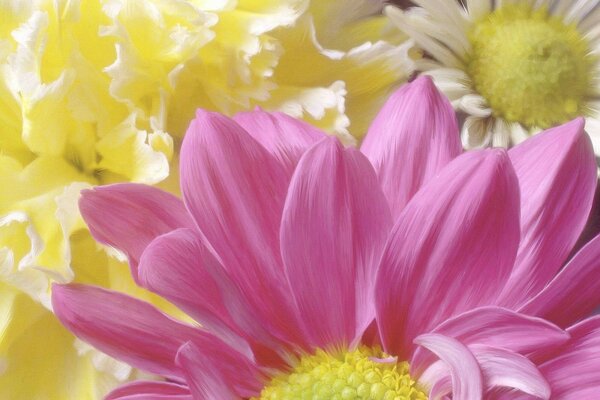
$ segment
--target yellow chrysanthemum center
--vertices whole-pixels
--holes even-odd
[[[531,127],[547,128],[587,113],[586,100],[592,78],[591,69],[593,61],[589,54],[588,44],[573,24],[567,24],[557,17],[551,16],[546,9],[535,9],[525,4],[509,4],[498,9],[475,24],[469,34],[472,50],[467,66],[467,71],[473,80],[475,88],[487,101],[496,116]]]
[[[320,350],[316,350],[315,354],[302,357],[292,371],[288,374],[275,376],[268,385],[262,391],[259,399],[263,400],[298,399],[318,399],[339,400],[343,399],[404,400],[424,400],[428,397],[416,384],[408,372],[408,362],[381,361],[390,357],[380,350],[366,347],[361,347],[353,351],[334,354]]]

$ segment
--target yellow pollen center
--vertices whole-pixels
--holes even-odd
[[[475,24],[469,34],[472,50],[466,67],[476,89],[487,101],[496,116],[512,122],[518,122],[528,127],[538,127],[545,128],[565,122],[578,116],[587,114],[586,101],[592,81],[592,65],[594,61],[589,54],[588,44],[573,24],[565,24],[561,19],[549,15],[546,9],[535,9],[525,4],[510,4],[499,8]]]
[[[388,355],[379,350],[366,347],[361,347],[355,351],[332,354],[318,349],[314,355],[303,356],[289,374],[275,376],[271,381],[262,391],[259,398],[252,400],[267,400],[326,399],[331,400],[354,399],[391,400],[427,400],[427,395],[418,388],[415,382],[408,373],[408,363],[391,361]],[[388,359],[384,362],[376,359]]]

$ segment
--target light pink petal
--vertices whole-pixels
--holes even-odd
[[[515,389],[540,399],[550,399],[551,388],[538,369],[535,364],[525,357],[517,353],[494,347],[482,345],[474,345],[468,347],[475,356],[480,366],[484,379],[486,390],[497,387],[502,387]]]
[[[82,191],[79,206],[82,215],[95,239],[99,242],[118,249],[127,255],[132,271],[133,278],[137,280],[137,264],[144,249],[154,238],[162,234],[181,227],[193,227],[193,222],[182,201],[176,197],[159,189],[146,185],[129,183],[96,187],[92,189]]]
[[[258,108],[251,112],[244,112],[236,114],[233,119],[264,147],[283,165],[289,176],[291,176],[300,158],[305,151],[319,140],[327,135],[304,121],[299,120],[280,112],[266,112]]]
[[[415,344],[425,347],[447,364],[451,374],[453,400],[478,400],[482,399],[483,389],[482,374],[477,361],[469,349],[458,341],[454,339],[437,334],[427,334],[419,336],[415,340]]]
[[[563,264],[582,231],[588,217],[591,207],[596,185],[596,164],[593,149],[589,138],[583,130],[584,122],[583,118],[579,118],[566,124],[536,135],[510,150],[509,154],[519,180],[521,195],[521,241],[514,271],[501,297],[499,304],[515,309],[534,296],[547,285]]]
[[[597,236],[578,252],[574,257],[540,293],[521,308],[520,312],[541,317],[554,322],[561,326],[566,327],[592,313],[600,303],[600,236]]]
[[[304,154],[293,177],[285,207],[281,230],[282,253],[288,277],[304,323],[314,346],[323,347],[342,344],[348,345],[361,335],[374,318],[372,294],[375,270],[391,225],[389,209],[372,168],[365,156],[355,149],[344,149],[337,139],[325,138]]]
[[[430,330],[444,320],[467,310],[492,303],[508,278],[514,261],[519,240],[519,212],[518,183],[505,150],[495,149],[465,153],[454,160],[413,198],[397,221],[383,255],[376,286],[377,321],[386,352],[409,359],[413,348],[412,342],[415,337]]]
[[[124,385],[110,392],[105,398],[105,400],[166,400],[170,399],[177,400],[192,400],[192,395],[187,387],[175,383],[154,381],[136,381]]]
[[[562,352],[551,360],[543,364],[540,369],[552,387],[552,393],[553,399],[568,400],[595,399],[600,392],[600,317],[596,316],[585,321],[568,330],[572,337],[571,341],[566,345]]]
[[[450,375],[447,375],[436,381],[429,392],[429,400],[440,400],[448,398],[448,396],[452,394],[452,379]]]
[[[403,86],[390,97],[372,124],[360,149],[369,159],[374,166],[386,197],[389,202],[394,220],[398,217],[403,208],[417,191],[449,162],[462,152],[454,109],[449,102],[437,89],[429,77],[421,76],[414,81]]]
[[[568,341],[569,335],[564,331],[552,324],[542,319],[519,314],[509,310],[497,307],[481,307],[461,314],[444,322],[431,331],[433,332],[454,338],[467,345],[480,344],[492,347],[505,349],[516,353],[527,354],[543,349],[554,349]],[[411,362],[411,373],[418,375],[434,362],[436,358],[419,347],[415,352]]]
[[[208,346],[201,346],[196,343],[189,342],[182,346],[177,355],[177,363],[184,372],[187,383],[195,399],[236,400],[256,396],[260,393],[263,378],[255,365],[249,360],[238,354],[224,354],[220,349]]]
[[[205,328],[215,333],[235,349],[245,353],[247,345],[240,338],[248,339],[252,342],[256,341],[267,344],[272,348],[277,348],[277,343],[269,333],[271,321],[261,320],[256,316],[239,289],[225,271],[220,263],[205,245],[197,231],[183,228],[173,231],[157,238],[149,244],[142,256],[139,266],[139,278],[142,285],[172,302],[198,321]],[[258,357],[265,362],[274,354],[263,354],[264,346],[254,347]]]
[[[184,200],[202,233],[206,238],[227,271],[263,320],[270,320],[274,325],[273,334],[293,342],[300,341],[288,285],[284,275],[279,247],[279,230],[284,201],[287,190],[289,179],[280,163],[239,125],[225,116],[199,110],[186,135],[181,149],[181,183]]]
[[[54,284],[52,298],[53,310],[61,322],[78,337],[111,356],[145,371],[165,376],[174,377],[181,376],[181,371],[175,364],[175,356],[180,346],[190,340],[222,348],[226,347],[222,341],[200,330],[173,320],[151,305],[126,295],[91,286],[75,284],[63,285]]]

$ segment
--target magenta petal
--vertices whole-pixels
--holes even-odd
[[[89,227],[91,234],[99,242],[118,249],[127,255],[132,269],[132,275],[137,281],[137,265],[144,249],[154,238],[162,234],[181,227],[192,227],[193,223],[182,201],[176,197],[159,189],[145,185],[128,183],[104,186],[82,191],[79,207],[82,215]]]
[[[596,185],[597,173],[593,149],[589,138],[583,130],[584,121],[581,117],[568,123],[536,135],[510,150],[509,154],[518,177],[521,191],[521,242],[513,273],[501,297],[500,305],[515,309],[534,296],[547,285],[563,264],[579,236],[587,220],[591,207]]]
[[[501,387],[515,389],[539,399],[550,399],[551,388],[542,375],[534,363],[527,358],[519,354],[499,348],[482,345],[468,346],[479,363],[487,390],[496,387]]]
[[[496,149],[470,152],[457,157],[435,178],[415,195],[397,221],[383,255],[376,285],[376,304],[378,325],[386,352],[409,359],[413,348],[412,342],[415,337],[430,330],[446,319],[472,308],[493,303],[509,275],[513,265],[519,241],[519,196],[517,180],[505,150]]]
[[[177,354],[176,362],[182,369],[185,375],[187,383],[195,399],[201,399],[238,400],[259,395],[262,385],[262,378],[255,364],[241,355],[233,352],[225,352],[221,349],[208,346],[200,346],[196,343],[189,342],[183,345]]]
[[[229,344],[240,351],[245,351],[246,343],[239,338],[246,336],[230,314],[229,307],[233,308],[238,319],[247,322],[251,327],[246,326],[242,327],[250,332],[264,332],[260,321],[255,320],[252,312],[234,284],[229,278],[219,262],[204,245],[198,233],[191,229],[178,229],[157,238],[149,244],[142,256],[139,266],[139,278],[141,285],[169,300],[201,323],[204,328],[216,333]]]
[[[284,201],[289,182],[289,178],[278,161],[240,126],[230,119],[219,114],[199,110],[185,137],[181,152],[181,184],[185,203],[203,234],[229,274],[262,318],[274,322],[273,334],[293,342],[300,341],[298,329],[294,321],[295,314],[283,270],[279,246],[279,230]]]
[[[327,137],[305,153],[300,162],[291,183],[285,206],[281,230],[282,253],[288,278],[302,318],[314,346],[323,347],[343,344],[348,345],[360,336],[374,317],[372,294],[376,267],[391,225],[391,219],[388,207],[373,170],[365,156],[355,149],[344,149],[337,139]]]
[[[258,108],[251,112],[245,112],[236,114],[233,119],[274,156],[283,166],[290,176],[291,176],[302,154],[311,146],[327,135],[304,121],[293,118],[281,112],[266,112]]]
[[[443,377],[438,380],[433,384],[429,393],[429,399],[434,400],[442,400],[449,399],[449,397],[452,393],[452,379],[450,375],[448,375]]]
[[[477,361],[469,349],[456,340],[439,334],[426,334],[420,336],[415,339],[415,344],[422,346],[430,351],[440,358],[449,367],[452,383],[452,388],[453,400],[481,400],[483,391],[482,374]]]
[[[395,220],[408,202],[417,191],[449,162],[461,153],[462,148],[460,143],[455,113],[450,103],[437,89],[429,77],[421,76],[413,82],[406,84],[390,97],[372,124],[361,146],[361,150],[369,159],[374,166]]]
[[[541,317],[564,327],[568,326],[590,314],[600,305],[600,236],[597,236],[578,252],[564,268],[540,293],[521,308],[520,312]]]
[[[178,229],[155,239],[145,250],[140,261],[139,270],[140,284],[172,302],[198,321],[205,328],[215,333],[231,346],[241,352],[246,353],[247,343],[239,338],[249,339],[251,345],[255,341],[265,344],[254,351],[258,353],[266,347],[276,350],[279,345],[269,333],[271,321],[259,319],[239,289],[204,243],[196,230],[188,229]],[[257,354],[258,358],[264,359],[261,354]]]
[[[166,400],[170,399],[177,400],[192,400],[192,395],[187,387],[175,383],[154,381],[134,381],[118,388],[109,393],[104,400]]]
[[[569,339],[569,334],[552,324],[540,318],[531,317],[498,307],[481,307],[461,314],[444,322],[431,332],[454,338],[467,345],[477,344],[506,349],[516,353],[527,354],[539,350],[559,347]],[[434,356],[419,348],[415,352],[411,362],[411,372],[418,375],[426,368],[435,361]]]
[[[75,335],[106,353],[135,367],[153,373],[170,377],[181,376],[181,371],[175,364],[175,355],[182,344],[191,340],[224,348],[224,342],[200,330],[173,320],[151,305],[126,295],[91,286],[75,284],[63,285],[54,284],[52,295],[53,310],[61,322]]]
[[[562,351],[553,359],[543,364],[540,369],[552,387],[552,399],[569,400],[596,399],[600,391],[600,381],[599,377],[600,365],[600,317],[596,316],[581,323],[568,330],[572,338]]]

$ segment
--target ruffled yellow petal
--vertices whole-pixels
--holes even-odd
[[[136,115],[132,114],[129,118],[100,140],[96,144],[96,149],[101,159],[97,166],[104,182],[127,180],[151,184],[159,182],[167,177],[169,168],[168,156],[172,156],[173,148],[173,143],[170,137],[161,132],[149,134],[145,131],[136,129]]]

